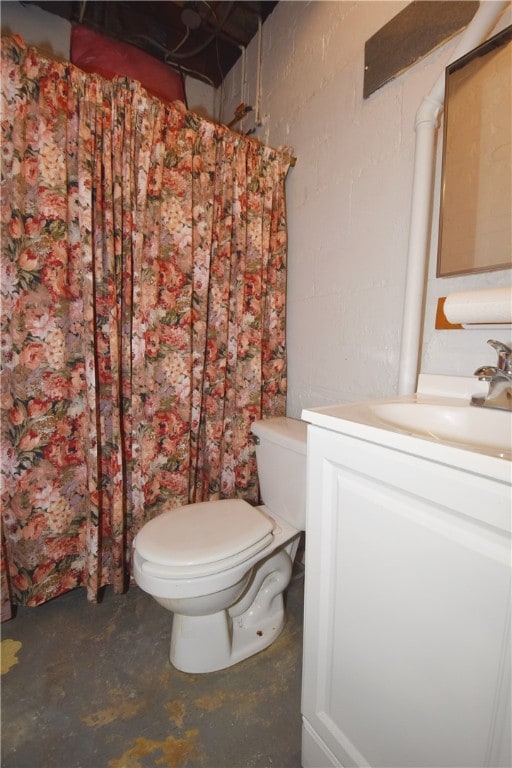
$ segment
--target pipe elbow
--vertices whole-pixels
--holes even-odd
[[[445,104],[434,97],[428,95],[423,100],[417,112],[416,116],[415,127],[417,129],[421,125],[428,123],[437,128],[439,124],[439,117],[443,110]]]

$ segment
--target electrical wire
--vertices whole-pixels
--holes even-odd
[[[172,54],[169,50],[149,36],[140,34],[142,35],[133,35],[126,39],[126,42],[131,43],[136,43],[137,40],[149,43],[164,53],[166,57],[164,60],[166,64],[181,73],[182,71],[197,77],[212,86],[215,87],[213,80],[206,75],[191,68],[185,66],[179,62],[174,62],[166,58]]]
[[[167,54],[165,60],[167,64],[167,56],[170,56],[175,54],[182,46],[187,40],[190,34],[190,28],[186,26],[186,32],[183,38],[182,39],[174,49]]]

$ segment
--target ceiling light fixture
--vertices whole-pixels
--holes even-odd
[[[189,30],[195,30],[199,28],[202,23],[202,19],[195,7],[195,4],[191,3],[185,5],[182,11],[180,16],[181,20],[185,27]]]

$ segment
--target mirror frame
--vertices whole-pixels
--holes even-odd
[[[464,211],[459,202],[460,196],[454,186],[460,175],[461,162],[465,162],[465,157],[478,157],[479,139],[486,135],[482,128],[489,124],[492,130],[494,123],[491,119],[473,126],[471,121],[465,120],[457,123],[459,115],[455,105],[450,113],[450,99],[455,89],[472,88],[470,95],[473,104],[478,104],[483,96],[487,96],[486,105],[499,103],[501,120],[508,118],[508,133],[511,139],[500,147],[491,150],[489,156],[494,157],[499,148],[505,155],[505,162],[501,165],[499,159],[489,169],[485,182],[487,189],[504,189],[509,197],[512,177],[512,164],[511,89],[507,89],[508,102],[503,109],[497,93],[493,95],[490,87],[492,81],[481,79],[475,83],[476,59],[480,60],[503,46],[509,45],[512,40],[512,24],[467,54],[446,67],[445,77],[444,117],[437,264],[436,277],[444,277],[512,268],[511,239],[511,215],[504,229],[498,231],[500,250],[506,254],[506,261],[491,262],[486,252],[486,259],[479,264],[475,251],[476,236],[471,242],[472,247],[463,264],[460,258],[450,265],[443,249],[450,234],[446,227],[448,219],[447,211],[459,206],[462,220],[459,226],[466,231],[470,220],[470,212],[475,210],[477,190],[482,181],[477,168],[471,178],[471,167],[468,172],[469,176],[463,179],[467,189],[473,189],[475,200],[469,200],[467,207]],[[448,151],[464,133],[465,148],[454,158]],[[494,211],[488,211],[488,218],[480,209],[480,216],[484,223],[483,238],[486,232],[492,232],[486,225],[491,222]],[[466,99],[468,90],[461,96]],[[501,245],[507,239],[507,245]],[[460,74],[455,80],[456,73]]]

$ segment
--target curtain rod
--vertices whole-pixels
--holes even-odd
[[[234,116],[230,122],[226,124],[229,129],[232,129],[234,125],[244,118],[247,114],[253,110],[253,107],[242,102],[235,110]],[[295,156],[289,154],[284,150],[280,149],[279,151],[288,156],[290,160],[290,166],[293,167],[296,165],[297,159]],[[249,136],[248,135],[254,132],[255,128],[254,128],[245,135]]]

